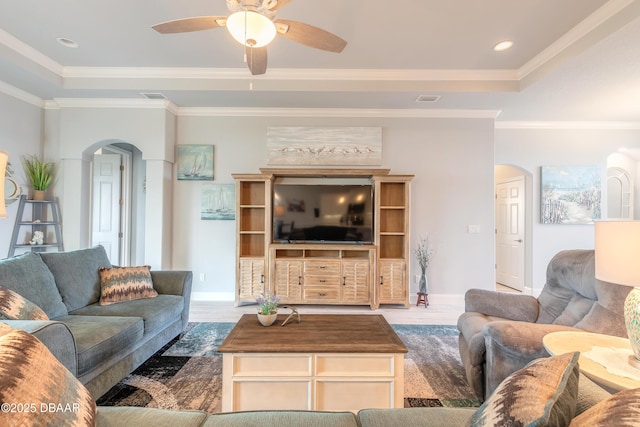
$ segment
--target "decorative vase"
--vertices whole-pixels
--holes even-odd
[[[266,315],[259,313],[257,315],[259,322],[264,326],[269,326],[273,324],[276,320],[277,316],[277,312]]]
[[[44,190],[34,190],[33,193],[33,200],[42,201],[46,200],[45,199],[46,193]]]
[[[422,268],[421,274],[419,282],[419,288],[418,293],[423,294],[428,294],[428,285],[426,273],[426,268]]]

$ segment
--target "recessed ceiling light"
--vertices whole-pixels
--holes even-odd
[[[493,47],[494,51],[503,51],[508,49],[512,47],[513,45],[513,41],[509,40],[505,40],[498,43]]]
[[[77,48],[79,47],[78,43],[70,39],[62,37],[57,37],[56,41],[63,46],[70,48]]]

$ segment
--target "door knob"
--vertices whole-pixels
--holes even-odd
[[[517,239],[513,241],[521,243],[523,242],[523,239]]]

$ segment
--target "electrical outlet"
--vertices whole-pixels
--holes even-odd
[[[414,277],[414,283],[419,283],[420,277],[421,276],[416,274]]]
[[[200,276],[200,281],[205,281],[205,273],[201,273]]]

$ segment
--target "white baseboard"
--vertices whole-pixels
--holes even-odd
[[[194,301],[235,301],[235,294],[232,292],[191,292],[191,300]]]

